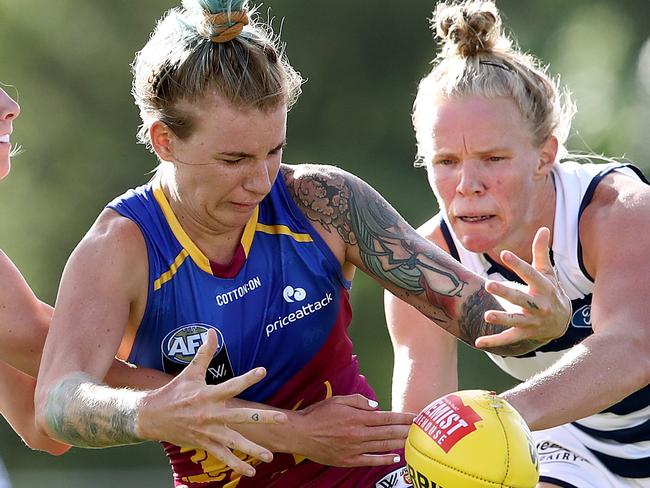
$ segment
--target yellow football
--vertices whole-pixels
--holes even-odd
[[[517,411],[505,401],[493,393],[476,389],[452,393],[437,399],[420,412],[410,429],[405,448],[405,456],[410,477],[414,488],[534,488],[539,478],[537,453],[530,431]]]

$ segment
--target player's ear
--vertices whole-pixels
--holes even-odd
[[[161,161],[174,162],[174,143],[177,139],[177,137],[171,129],[164,122],[157,120],[150,127],[149,132],[152,148]]]
[[[559,144],[557,138],[552,134],[540,147],[538,150],[538,162],[536,168],[536,175],[545,176],[550,173],[557,156]]]

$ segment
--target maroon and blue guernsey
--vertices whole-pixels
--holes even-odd
[[[149,272],[148,299],[143,319],[137,328],[126,332],[118,355],[135,364],[177,374],[190,362],[210,329],[217,331],[218,347],[207,374],[208,382],[215,384],[263,365],[268,371],[266,379],[242,393],[241,398],[285,409],[301,409],[332,396],[359,393],[374,399],[374,393],[359,370],[347,332],[351,317],[348,290],[351,284],[343,277],[339,262],[288,194],[283,178],[279,175],[270,194],[263,200],[246,226],[233,262],[226,267],[211,263],[182,229],[157,181],[127,192],[108,206],[137,224],[143,233],[148,253]],[[257,475],[251,479],[238,476],[205,451],[164,444],[173,469],[176,486],[192,488],[307,487],[361,487],[404,486],[405,469],[398,465],[379,468],[336,468],[323,466],[297,455],[276,454],[273,462],[268,464],[249,459],[256,467]]]

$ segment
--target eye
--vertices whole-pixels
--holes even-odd
[[[235,158],[233,159],[220,159],[220,161],[224,162],[227,164],[235,164],[239,163],[245,159],[246,158]]]
[[[434,165],[436,165],[449,166],[455,164],[456,161],[452,159],[448,158],[444,159],[442,159],[434,160]]]
[[[281,154],[284,149],[286,146],[286,142],[280,146],[272,150],[269,154],[272,155],[276,155]]]
[[[490,156],[486,158],[486,159],[491,162],[497,162],[505,160],[506,158],[502,156]]]

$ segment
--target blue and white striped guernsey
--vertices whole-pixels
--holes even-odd
[[[554,167],[553,174],[556,191],[556,203],[552,257],[561,284],[572,301],[573,313],[570,325],[565,335],[553,341],[534,352],[518,357],[501,357],[488,353],[492,360],[503,370],[519,380],[525,380],[556,362],[566,351],[592,333],[591,318],[591,304],[594,282],[582,263],[582,248],[579,238],[579,222],[583,211],[590,202],[597,186],[604,177],[614,170],[649,183],[639,170],[633,166],[614,163],[604,164],[580,164],[573,162],[564,162]],[[572,423],[578,430],[584,433],[581,437],[585,446],[611,471],[620,476],[631,478],[650,478],[650,386],[646,386],[605,411]],[[484,254],[473,253],[464,249],[446,220],[440,219],[440,226],[451,253],[456,259],[476,273],[494,280],[521,281],[516,275]]]

